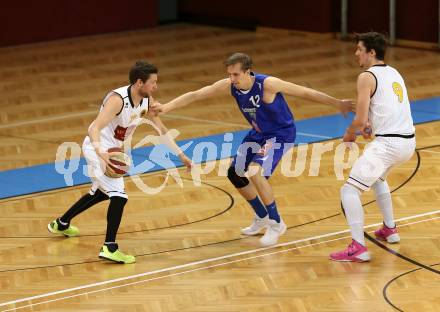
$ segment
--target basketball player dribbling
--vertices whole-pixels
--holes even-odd
[[[370,255],[366,247],[363,229],[364,225],[364,213],[360,198],[362,192],[373,189],[375,193],[376,201],[383,215],[383,226],[374,233],[378,239],[392,243],[398,243],[400,239],[394,220],[392,202],[389,188],[386,178],[392,168],[409,160],[415,151],[415,129],[413,124],[407,92],[403,78],[396,69],[384,63],[384,59],[386,48],[386,41],[383,35],[373,32],[356,35],[357,47],[355,54],[360,65],[365,71],[359,75],[357,83],[357,92],[356,117],[346,131],[342,141],[349,143],[356,141],[356,131],[362,130],[364,137],[369,135],[365,130],[374,135],[375,139],[367,145],[362,156],[354,163],[348,179],[341,189],[341,201],[352,236],[352,242],[346,249],[330,254],[330,259],[337,261],[349,261],[362,262],[370,260]]]
[[[122,147],[124,142],[139,124],[141,118],[145,116],[152,122],[166,144],[176,153],[187,168],[191,168],[191,162],[171,138],[166,136],[167,130],[161,121],[159,117],[149,112],[149,107],[153,101],[152,94],[157,88],[157,68],[153,65],[143,61],[137,61],[130,70],[129,75],[130,85],[118,88],[108,93],[104,99],[99,113],[88,129],[88,135],[83,142],[83,152],[88,164],[92,185],[90,191],[81,198],[60,217],[48,224],[48,229],[51,233],[62,234],[68,237],[77,236],[79,232],[78,228],[70,224],[72,219],[94,205],[105,200],[110,200],[107,213],[107,227],[105,241],[99,254],[100,257],[119,263],[135,263],[135,256],[125,254],[120,251],[116,242],[116,235],[122,218],[123,210],[128,198],[125,192],[123,177],[113,178],[104,175],[106,166],[109,162],[109,156],[107,152],[109,148]]]

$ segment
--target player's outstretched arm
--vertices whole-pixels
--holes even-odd
[[[185,154],[180,148],[175,141],[170,135],[168,130],[161,120],[159,116],[155,115],[153,112],[149,112],[148,117],[154,124],[156,126],[156,130],[160,136],[160,142],[168,146],[172,150],[175,155],[177,155],[184,165],[186,166],[187,170],[190,170],[192,166],[192,162]]]
[[[346,99],[342,100],[337,99],[325,93],[309,88],[297,85],[293,83],[285,81],[281,79],[274,77],[269,77],[264,81],[264,86],[265,90],[272,93],[276,93],[280,92],[286,94],[321,103],[334,105],[334,106],[338,107],[342,114],[346,115],[350,111],[352,111],[353,104],[351,100]]]
[[[167,103],[161,105],[156,103],[156,104],[152,106],[152,111],[156,113],[166,113],[173,110],[187,105],[193,102],[206,99],[214,96],[224,94],[229,91],[230,85],[230,79],[223,79],[218,81],[211,85],[202,88],[198,90],[189,92],[182,95],[174,99]]]
[[[107,152],[102,150],[100,146],[100,133],[103,128],[107,126],[114,117],[121,111],[123,103],[121,97],[117,95],[111,95],[108,99],[104,104],[103,109],[99,113],[97,117],[91,124],[89,127],[88,132],[91,142],[94,147],[97,154],[100,157],[105,161],[108,162],[108,156]]]

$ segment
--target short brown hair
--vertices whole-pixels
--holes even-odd
[[[138,61],[136,61],[136,62],[130,70],[129,75],[129,80],[131,84],[132,84],[136,83],[138,79],[141,79],[142,83],[149,79],[150,75],[153,74],[157,74],[158,70],[156,66],[145,61],[141,60]]]
[[[367,33],[355,34],[355,40],[358,44],[361,40],[366,48],[366,51],[369,52],[374,49],[376,53],[376,58],[379,60],[383,61],[384,59],[387,45],[387,41],[384,35],[380,33],[374,32],[365,32]]]
[[[226,67],[227,66],[234,65],[240,63],[243,71],[246,71],[251,69],[253,64],[250,56],[246,54],[242,53],[234,53],[226,59],[224,63]]]

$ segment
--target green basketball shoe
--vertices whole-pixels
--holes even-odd
[[[47,227],[49,232],[56,234],[62,234],[68,237],[73,237],[78,235],[79,234],[79,230],[77,227],[70,225],[69,226],[67,229],[63,230],[59,230],[58,228],[59,226],[56,220],[50,222]]]
[[[135,257],[131,255],[127,255],[122,252],[118,249],[114,252],[109,251],[108,247],[105,245],[103,245],[99,254],[99,257],[105,259],[119,263],[124,264],[128,264],[135,263]]]

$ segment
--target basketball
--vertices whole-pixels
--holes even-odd
[[[121,177],[126,174],[129,169],[131,162],[130,157],[124,153],[122,149],[117,147],[108,149],[110,164],[107,164],[106,168],[105,175],[112,178],[117,178]]]

